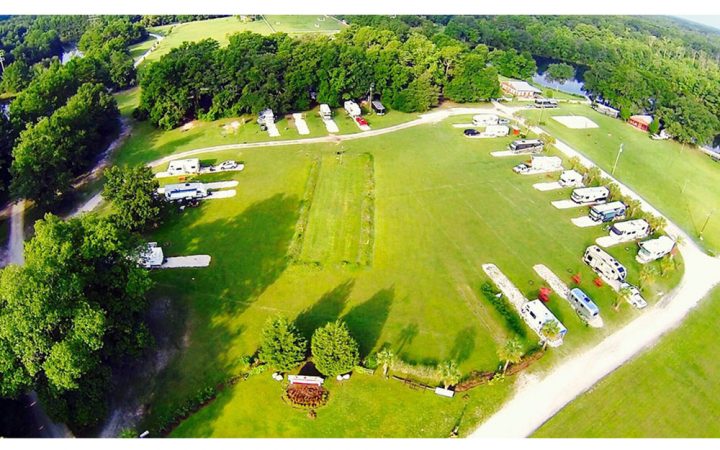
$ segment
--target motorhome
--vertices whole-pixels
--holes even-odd
[[[673,240],[667,236],[660,236],[659,238],[647,240],[639,243],[639,249],[636,260],[642,264],[645,264],[663,257],[664,256],[671,252],[675,244]]]
[[[526,303],[521,307],[521,315],[528,326],[532,329],[539,335],[544,338],[541,331],[545,323],[553,321],[557,322],[559,330],[559,333],[557,338],[553,340],[548,340],[548,344],[553,347],[556,347],[562,344],[563,338],[567,331],[566,327],[558,320],[540,300],[534,300]]]
[[[383,115],[386,113],[386,109],[383,104],[379,101],[378,100],[374,100],[371,102],[371,106],[374,112],[378,115]]]
[[[156,268],[161,266],[165,261],[164,254],[162,248],[157,245],[157,242],[149,242],[140,252],[138,256],[138,261],[141,266],[145,268]]]
[[[580,315],[589,320],[599,316],[599,309],[595,303],[589,298],[585,292],[578,288],[572,288],[568,298],[573,307]]]
[[[167,173],[172,176],[198,174],[200,169],[199,159],[185,159],[183,160],[175,160],[170,162],[168,168]]]
[[[513,170],[517,173],[528,173],[553,171],[562,169],[562,162],[561,158],[554,156],[532,156],[531,164],[522,163],[514,167]]]
[[[203,198],[208,196],[208,191],[206,187],[203,183],[193,182],[195,183],[169,184],[164,187],[164,193],[166,200],[170,201]]]
[[[320,107],[320,115],[323,119],[328,120],[332,118],[332,111],[328,104],[321,104]]]
[[[592,108],[594,109],[602,114],[609,116],[609,117],[618,118],[620,114],[620,111],[616,109],[606,105],[604,105],[600,103],[593,103]]]
[[[258,116],[257,123],[261,125],[266,125],[269,123],[274,123],[275,119],[273,111],[270,109],[266,109],[262,111],[261,111]]]
[[[583,175],[578,172],[574,170],[567,170],[563,171],[558,182],[561,186],[566,187],[579,187],[583,185]]]
[[[480,127],[484,126],[497,125],[499,120],[499,116],[492,114],[482,114],[473,116],[472,122],[474,126],[478,126]]]
[[[352,117],[357,117],[361,115],[361,110],[358,104],[351,100],[349,100],[344,102],[344,108],[348,114]]]
[[[647,221],[643,219],[638,219],[615,223],[610,229],[610,236],[618,239],[627,240],[632,240],[646,237],[650,231],[650,227]]]
[[[544,148],[544,144],[542,141],[535,139],[520,139],[512,142],[508,147],[511,152],[519,154],[522,153],[537,153],[541,152]]]
[[[627,274],[626,268],[610,255],[599,247],[595,245],[587,247],[582,260],[587,264],[597,273],[603,276],[609,280],[624,281]]]
[[[585,204],[605,202],[609,195],[609,189],[606,187],[598,187],[578,188],[573,190],[571,197],[572,201],[578,204]]]
[[[558,106],[558,101],[554,99],[537,98],[539,99],[535,99],[535,107],[538,108],[557,108]]]
[[[501,137],[508,136],[509,132],[509,127],[505,125],[488,125],[482,133],[482,136],[487,137]]]
[[[595,222],[609,222],[618,219],[624,218],[626,210],[626,205],[618,201],[592,206],[589,211],[588,216]]]

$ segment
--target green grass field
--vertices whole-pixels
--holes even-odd
[[[193,42],[208,38],[217,40],[221,46],[227,45],[229,36],[236,33],[247,31],[262,34],[271,34],[277,32],[284,32],[291,35],[298,35],[312,33],[332,34],[339,31],[343,25],[335,19],[327,16],[297,16],[270,15],[266,16],[258,16],[257,20],[250,22],[243,22],[235,17],[228,17],[156,27],[150,31],[166,36],[164,40],[159,44],[157,49],[150,54],[145,61],[155,61],[172,49],[179,46],[185,42]],[[131,48],[131,54],[138,56],[143,53],[139,50],[145,43],[141,43]]]
[[[569,219],[586,212],[553,209],[549,201],[569,196],[568,191],[551,193],[534,190],[531,184],[549,178],[515,176],[510,168],[527,157],[493,158],[488,152],[505,147],[511,139],[469,140],[450,124],[470,117],[457,117],[436,125],[423,125],[382,136],[340,143],[230,151],[202,156],[206,162],[234,159],[246,162],[244,172],[209,176],[202,179],[237,179],[236,198],[208,201],[170,221],[150,237],[163,245],[166,256],[206,253],[214,257],[210,269],[157,271],[155,297],[170,299],[180,312],[176,322],[179,352],[155,382],[150,414],[143,425],[151,430],[200,388],[217,383],[238,372],[240,357],[256,352],[262,326],[268,317],[280,313],[295,319],[308,338],[316,327],[340,317],[347,322],[365,357],[387,343],[406,361],[429,364],[452,358],[458,361],[462,371],[495,369],[499,363],[495,350],[510,334],[505,321],[482,296],[479,288],[487,280],[480,264],[495,262],[529,298],[535,298],[542,283],[531,267],[542,262],[567,281],[572,273],[581,273],[583,288],[601,308],[607,328],[600,330],[587,328],[566,302],[554,297],[548,306],[570,330],[564,346],[550,353],[549,362],[605,336],[614,328],[640,314],[626,305],[617,312],[610,308],[614,295],[609,288],[592,285],[593,273],[580,261],[583,250],[604,230],[576,228]],[[178,429],[180,435],[251,436],[347,436],[363,434],[367,421],[340,421],[337,417],[327,418],[336,428],[267,425],[281,422],[293,410],[270,407],[265,395],[256,395],[252,383],[240,384],[220,395],[217,402]],[[308,222],[309,248],[319,249],[317,258],[332,262],[357,244],[357,201],[350,198],[362,189],[350,167],[366,153],[374,156],[374,241],[371,266],[293,264],[288,256],[313,160],[324,159]],[[361,384],[355,391],[350,380],[346,398],[334,387],[335,403],[323,411],[359,411],[367,408],[370,424],[387,415],[387,435],[403,435],[415,426],[417,415],[438,400],[404,405],[411,414],[391,415],[400,406],[379,400],[370,409]],[[473,391],[467,413],[474,417],[494,410],[508,391],[484,386]],[[609,250],[630,270],[630,282],[637,282],[638,265],[634,261],[635,245]],[[666,292],[679,278],[681,270],[648,290],[647,297],[653,303],[656,290]],[[119,157],[133,163],[162,155],[150,143],[140,154]],[[423,422],[429,436],[447,436],[447,422],[437,427],[431,419]],[[238,422],[257,422],[256,411],[267,411],[266,424],[235,428]],[[266,373],[257,384],[260,393],[276,388]],[[524,348],[534,346],[538,338],[525,329]],[[346,203],[353,212],[341,218],[337,209],[330,215],[322,210],[343,208]],[[383,386],[368,378],[368,393]],[[462,399],[454,399],[447,409],[457,412]],[[337,151],[345,151],[340,168]]]
[[[620,157],[615,174],[618,179],[632,188],[681,227],[703,247],[715,254],[720,253],[720,165],[704,154],[671,141],[653,141],[648,135],[619,120],[602,115],[585,105],[563,105],[557,109],[544,111],[543,127],[551,134],[583,153],[609,173],[612,169],[620,144],[624,143],[624,150]],[[550,118],[557,115],[576,115],[588,117],[600,127],[588,129],[571,129]],[[522,114],[538,121],[540,112],[536,110],[528,110]],[[710,218],[704,232],[703,241],[699,241],[699,234],[710,214]]]
[[[720,373],[720,362],[713,351],[714,339],[717,335],[717,316],[720,312],[720,290],[716,289],[683,323],[681,327],[663,338],[655,347],[619,369],[602,381],[590,391],[577,399],[561,411],[536,432],[535,436],[556,438],[585,437],[623,438],[632,437],[655,438],[720,438],[720,425],[717,419],[720,415],[720,386],[717,381]]]

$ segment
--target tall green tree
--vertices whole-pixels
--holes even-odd
[[[313,335],[311,345],[313,360],[318,370],[327,376],[335,376],[349,372],[359,363],[359,351],[358,344],[350,334],[346,324],[339,320],[335,322],[327,324],[323,327],[316,330]]]
[[[507,370],[508,366],[511,364],[516,364],[521,361],[523,353],[522,345],[517,338],[513,338],[506,341],[505,345],[498,348],[498,356],[502,362],[504,360],[503,370],[504,374]]]
[[[437,368],[438,375],[442,381],[445,389],[457,384],[460,380],[461,376],[461,372],[460,372],[456,362],[453,360],[445,361],[439,364]]]
[[[150,168],[145,166],[127,167],[114,166],[104,171],[106,181],[103,190],[103,197],[114,205],[113,217],[120,226],[132,231],[140,231],[159,222],[164,203],[157,193],[159,184]]]
[[[282,371],[288,371],[293,369],[304,361],[307,349],[307,343],[293,323],[283,316],[278,316],[273,318],[268,319],[262,332],[262,342],[259,354],[260,359],[276,369]]]

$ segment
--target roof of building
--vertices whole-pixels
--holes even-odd
[[[629,120],[644,124],[649,126],[652,122],[654,118],[650,115],[634,115],[629,118]]]
[[[654,253],[669,252],[673,247],[675,243],[672,239],[667,236],[663,235],[656,239],[652,239],[645,241],[639,243],[639,246],[649,252]]]
[[[541,90],[535,87],[524,81],[514,80],[509,80],[504,83],[509,85],[514,89],[518,91],[529,91],[539,93],[543,92]]]

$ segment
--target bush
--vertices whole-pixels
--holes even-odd
[[[493,289],[492,285],[486,282],[481,286],[481,290],[484,296],[494,308],[503,318],[509,329],[522,338],[526,337],[526,331],[520,318],[505,298],[497,296],[498,292]]]

